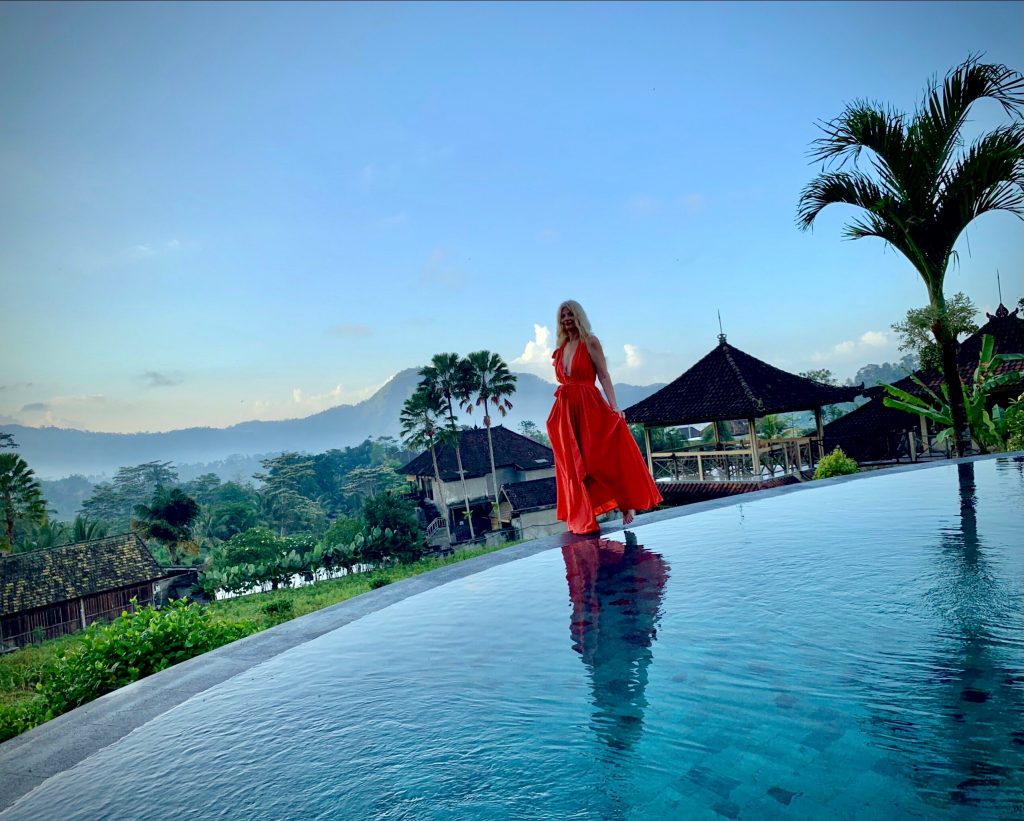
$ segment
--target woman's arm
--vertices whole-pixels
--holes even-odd
[[[587,341],[587,346],[599,380],[611,409],[617,413],[620,417],[624,418],[624,412],[618,407],[613,384],[608,369],[605,356],[599,339],[595,336],[590,336]]]

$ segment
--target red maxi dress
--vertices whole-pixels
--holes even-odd
[[[567,374],[564,368],[563,345],[553,356],[558,387],[553,407],[547,421],[547,430],[554,451],[557,494],[557,519],[566,522],[569,531],[575,533],[591,533],[599,529],[596,516],[614,509],[640,511],[655,507],[662,499],[625,421],[615,413],[600,394],[595,384],[596,373],[585,342],[580,339]]]

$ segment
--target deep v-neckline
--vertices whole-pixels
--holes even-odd
[[[573,352],[573,353],[569,358],[569,362],[568,367],[566,364],[564,351],[561,356],[562,358],[563,372],[566,377],[570,377],[573,367],[574,361],[579,350],[582,340],[577,340],[576,347]],[[566,346],[567,347],[569,343],[567,341]]]

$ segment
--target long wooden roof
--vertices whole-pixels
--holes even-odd
[[[724,335],[720,335],[718,345],[682,375],[652,395],[626,409],[626,421],[654,426],[666,426],[725,420],[759,418],[770,414],[812,409],[832,404],[850,401],[862,392],[863,386],[839,387],[826,385],[782,370],[762,361],[727,343]]]
[[[84,597],[108,590],[139,584],[161,578],[166,575],[141,539],[136,534],[124,534],[85,542],[81,542],[44,550],[33,551],[0,558],[0,616],[6,615]]]

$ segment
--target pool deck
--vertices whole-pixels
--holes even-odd
[[[179,664],[117,690],[54,719],[0,745],[0,813],[49,779],[118,741],[146,723],[199,694],[290,649],[414,595],[484,570],[568,544],[580,537],[564,534],[535,540],[467,560],[394,583],[274,627]],[[760,499],[877,476],[997,458],[1024,458],[1023,452],[908,465],[780,487],[661,510],[637,516],[630,529],[724,507],[750,503]],[[611,535],[622,531],[621,519],[605,523],[601,535]]]

